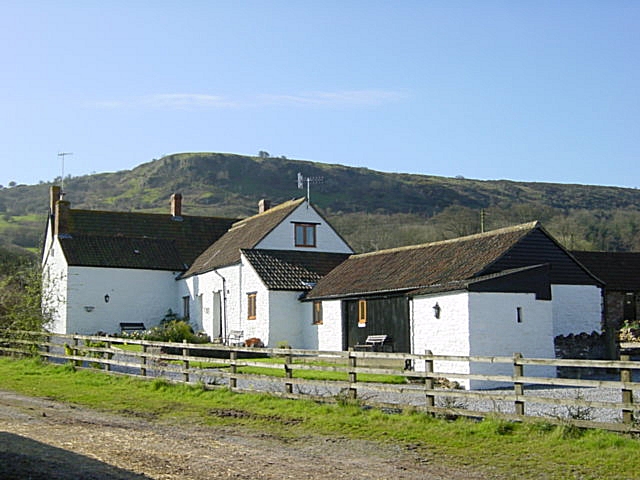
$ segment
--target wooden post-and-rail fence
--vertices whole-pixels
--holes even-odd
[[[549,422],[570,422],[579,426],[640,433],[639,406],[633,395],[640,391],[640,383],[633,382],[633,372],[640,370],[640,363],[625,355],[618,360],[539,359],[527,358],[517,353],[511,356],[456,356],[360,351],[322,351],[239,347],[146,341],[115,337],[55,334],[44,332],[0,332],[0,355],[11,356],[38,355],[45,361],[56,363],[71,362],[78,367],[100,369],[108,373],[148,377],[164,377],[176,382],[192,383],[199,382],[209,388],[223,387],[238,391],[258,390],[293,398],[311,398],[324,401],[348,401],[398,409],[407,406],[434,414],[482,417],[489,415],[523,421],[530,416]],[[527,375],[527,370],[542,367],[575,371],[574,378]],[[478,381],[501,388],[489,390],[467,390],[456,388],[454,382]],[[461,363],[465,368],[450,367]],[[484,369],[472,368],[484,364]]]

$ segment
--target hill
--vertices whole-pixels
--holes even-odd
[[[171,193],[183,192],[184,213],[202,215],[245,216],[254,214],[259,198],[269,198],[275,203],[306,194],[297,188],[297,176],[299,172],[305,177],[322,177],[322,182],[311,184],[311,200],[320,207],[358,251],[440,239],[479,231],[483,222],[485,230],[536,219],[540,220],[570,248],[625,250],[640,249],[640,190],[600,186],[521,182],[502,180],[489,181],[410,174],[387,173],[367,169],[265,156],[255,157],[217,153],[186,153],[172,155],[143,164],[131,170],[65,178],[64,187],[73,208],[131,211],[167,212]],[[0,190],[0,228],[3,244],[38,249],[46,216],[49,182],[36,185],[20,185]]]

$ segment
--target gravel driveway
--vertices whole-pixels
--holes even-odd
[[[466,467],[447,464],[445,460],[430,455],[415,446],[394,446],[375,442],[312,435],[293,440],[236,428],[208,427],[163,423],[148,419],[109,414],[43,399],[25,397],[12,392],[0,391],[0,479],[62,480],[109,479],[126,480],[155,479],[315,479],[448,479],[452,480],[502,478]]]

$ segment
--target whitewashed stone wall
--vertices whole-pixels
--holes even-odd
[[[316,329],[317,335],[317,349],[329,351],[341,351],[343,347],[343,337],[341,300],[327,300],[322,301],[323,317],[323,325],[312,326]],[[310,301],[308,305],[313,305]]]
[[[174,272],[145,270],[83,267],[69,267],[67,282],[67,312],[66,333],[94,334],[99,331],[115,333],[120,331],[119,322],[143,322],[147,328],[158,325],[169,309],[176,310],[177,288]],[[109,302],[105,301],[105,295],[109,295]]]
[[[602,298],[601,289],[596,286],[562,285],[552,285],[554,336],[595,332],[600,333],[602,329]]]
[[[305,202],[295,210],[282,222],[275,228],[261,241],[257,244],[255,248],[262,249],[277,249],[311,251],[321,252],[352,253],[350,248],[331,226],[327,224],[314,208]],[[316,247],[312,248],[306,247],[295,247],[294,236],[294,227],[293,223],[316,223]]]
[[[243,323],[240,317],[242,308],[239,294],[240,274],[241,270],[239,265],[221,268],[217,272],[213,271],[184,279],[179,281],[179,299],[181,303],[183,297],[188,296],[190,300],[190,309],[193,313],[191,322],[201,329],[212,338],[227,337],[230,330],[243,330]],[[202,314],[200,318],[192,318],[198,313],[193,311],[197,304],[196,299],[198,295],[202,295]],[[218,292],[220,296],[220,311],[214,310],[214,292]],[[178,313],[182,316],[182,305]],[[219,323],[218,315],[222,316]]]
[[[529,358],[542,358],[553,359],[555,355],[553,335],[552,301],[536,300],[534,294],[522,293],[469,293],[471,350],[471,356],[511,356],[515,353],[520,353]],[[472,363],[471,372],[476,374],[509,375],[513,374],[513,366],[509,364]],[[556,370],[552,367],[532,367],[525,367],[525,375],[553,377]],[[495,382],[488,382],[472,380],[469,388],[486,388],[500,386]],[[520,311],[520,322],[518,322],[518,307]]]
[[[68,273],[67,264],[63,254],[59,242],[56,240],[47,242],[48,248],[44,249],[42,280],[42,305],[43,313],[50,316],[51,320],[51,324],[46,327],[54,333],[68,333],[67,326],[67,281]]]
[[[437,355],[453,355],[468,356],[470,351],[469,310],[469,300],[467,292],[455,292],[447,294],[423,296],[414,298],[410,307],[411,317],[411,323],[413,327],[413,353],[423,354],[428,350]],[[435,372],[464,373],[470,373],[470,368],[468,362],[459,362],[437,361],[434,365]],[[440,308],[440,318],[436,318],[433,306],[437,303]],[[419,371],[424,371],[424,364],[418,364],[414,367]],[[462,383],[460,379],[451,378]]]

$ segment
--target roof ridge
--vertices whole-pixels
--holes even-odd
[[[122,215],[143,215],[172,218],[171,212],[151,212],[129,211],[96,210],[90,209],[71,209],[68,211],[72,214],[77,212],[87,214],[99,214]],[[232,220],[236,219],[235,217],[192,215],[184,215],[184,214],[179,217],[186,218],[206,219],[227,220]]]
[[[541,225],[539,221],[534,221],[525,223],[493,230],[486,232],[478,233],[460,237],[414,245],[404,246],[353,255],[353,257],[363,257],[387,254],[396,252],[414,250],[439,245],[454,243],[471,240],[479,238],[483,238],[519,231],[533,230]]]
[[[280,204],[274,206],[265,211],[245,218],[238,221],[233,224],[231,228],[235,228],[236,226],[240,226],[254,220],[254,219],[266,216],[274,213],[278,213],[280,210],[301,204],[307,199],[304,197],[299,197],[301,198],[288,200]]]

